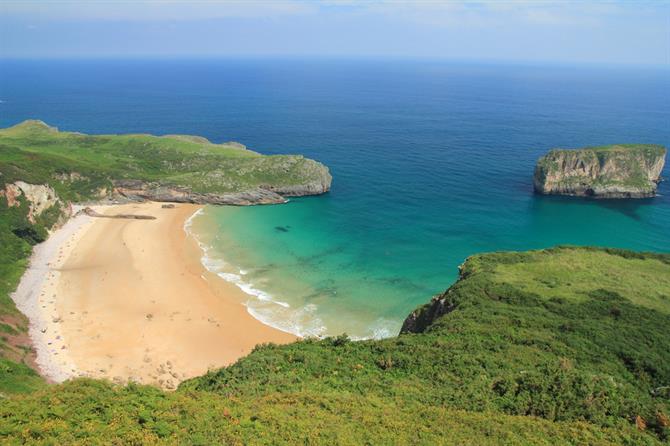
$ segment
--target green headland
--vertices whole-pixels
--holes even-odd
[[[62,199],[73,201],[97,200],[122,197],[151,199],[157,201],[168,201],[223,204],[243,204],[282,203],[285,197],[324,193],[330,189],[331,177],[327,168],[318,162],[296,155],[264,156],[247,149],[239,143],[214,144],[202,137],[178,135],[157,136],[147,135],[88,135],[71,132],[61,132],[40,121],[26,121],[13,127],[0,130],[0,171],[4,184],[19,180],[33,184],[50,184]]]

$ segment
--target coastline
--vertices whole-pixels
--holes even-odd
[[[163,208],[161,203],[148,202],[94,207],[102,215],[138,214],[155,216],[156,220],[98,218],[82,215],[73,218],[35,249],[30,265],[13,296],[19,308],[30,319],[30,334],[37,352],[37,364],[46,377],[58,383],[76,375],[109,379],[119,383],[133,381],[173,389],[182,380],[205,373],[208,369],[229,365],[252,350],[255,345],[266,342],[285,343],[295,340],[294,336],[265,325],[251,316],[244,305],[248,297],[243,291],[206,270],[200,261],[202,254],[198,241],[186,230],[191,219],[203,206],[179,203],[173,208]]]
[[[29,263],[16,289],[11,295],[17,307],[29,319],[29,333],[36,355],[36,363],[44,377],[53,382],[59,382],[80,375],[68,355],[67,348],[63,349],[62,334],[59,324],[55,301],[60,271],[66,259],[77,242],[87,231],[93,222],[92,218],[84,214],[79,214],[72,217],[61,227],[51,233],[47,240],[33,247]],[[95,206],[96,211],[100,211],[105,206]]]

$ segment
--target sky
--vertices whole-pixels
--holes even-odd
[[[641,1],[552,1],[528,0],[506,1],[434,0],[412,1],[390,0],[257,0],[237,1],[215,0],[185,1],[148,0],[93,0],[65,1],[35,0],[0,0],[0,58],[139,57],[287,57],[418,58],[507,61],[670,65],[670,0]]]

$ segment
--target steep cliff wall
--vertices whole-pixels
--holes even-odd
[[[665,163],[666,149],[655,145],[614,145],[573,150],[554,149],[538,160],[534,175],[534,185],[536,192],[543,194],[586,196],[598,198],[642,198],[655,196],[662,169]]]
[[[0,196],[5,198],[8,207],[20,207],[22,198],[27,202],[27,209],[26,218],[30,224],[35,225],[40,217],[50,220],[40,222],[48,229],[60,225],[70,217],[72,212],[70,203],[64,203],[58,196],[55,190],[47,184],[32,184],[21,181],[16,182],[3,185],[5,189],[0,189]],[[45,216],[48,210],[49,217]]]
[[[300,163],[300,175],[304,178],[300,184],[275,184],[269,183],[252,186],[245,190],[237,191],[195,191],[191,187],[174,184],[137,180],[112,180],[113,188],[111,198],[115,199],[122,198],[133,200],[149,200],[163,202],[182,202],[202,204],[235,205],[279,204],[287,201],[285,197],[316,195],[328,192],[331,184],[332,178],[327,168],[318,162],[300,157],[295,157],[296,160],[288,159],[287,164]]]

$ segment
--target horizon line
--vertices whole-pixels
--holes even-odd
[[[634,67],[661,68],[670,69],[670,60],[661,63],[594,61],[570,60],[558,60],[475,58],[432,56],[384,55],[362,55],[280,54],[267,55],[259,54],[222,54],[200,55],[178,54],[169,55],[161,54],[136,54],[126,55],[118,54],[96,55],[84,54],[86,55],[0,55],[0,61],[136,61],[140,60],[155,61],[185,60],[200,61],[268,60],[321,61],[363,61],[434,62],[483,64],[518,65],[542,66],[546,65],[559,66],[627,67]]]

